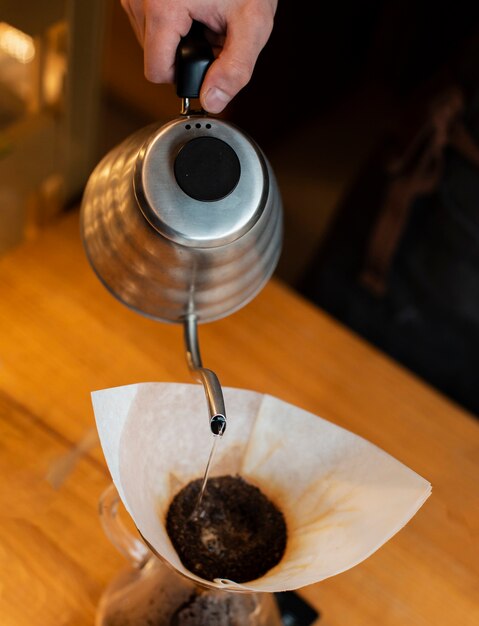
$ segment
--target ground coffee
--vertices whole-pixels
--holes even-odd
[[[270,500],[256,487],[251,485],[238,476],[222,476],[209,479],[198,511],[192,516],[203,480],[198,479],[189,483],[174,497],[167,514],[166,527],[170,538],[184,566],[193,573],[207,580],[222,578],[242,583],[259,578],[279,562],[285,551],[287,532],[284,516]]]
[[[255,614],[257,607],[254,595],[206,591],[207,592],[194,594],[176,610],[171,619],[169,626],[244,626],[251,623],[251,616]]]

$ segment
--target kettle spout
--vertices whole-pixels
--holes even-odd
[[[211,433],[216,436],[222,436],[226,428],[226,420],[224,400],[222,389],[218,378],[212,370],[203,367],[199,348],[196,316],[188,315],[184,322],[184,336],[187,362],[191,373],[197,380],[203,384],[209,412]]]

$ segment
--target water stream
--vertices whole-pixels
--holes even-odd
[[[201,504],[206,487],[214,456],[217,446],[218,442],[222,437],[224,429],[223,427],[217,435],[213,435],[213,441],[209,456],[203,478],[202,484],[198,498],[195,506],[189,519],[196,520],[201,519],[201,509],[200,511]]]

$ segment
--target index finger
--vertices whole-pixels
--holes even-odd
[[[188,33],[192,23],[192,20],[187,13],[183,16],[165,16],[153,14],[146,19],[144,50],[144,72],[147,79],[155,83],[174,83],[175,71],[175,57],[177,48],[181,38]]]

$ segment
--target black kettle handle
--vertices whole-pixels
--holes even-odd
[[[175,66],[176,72],[175,80],[176,84],[176,92],[179,98],[198,98],[203,80],[207,70],[215,58],[211,46],[206,38],[204,31],[204,25],[197,21],[193,21],[191,29],[186,36],[181,39],[176,52],[176,62]]]

